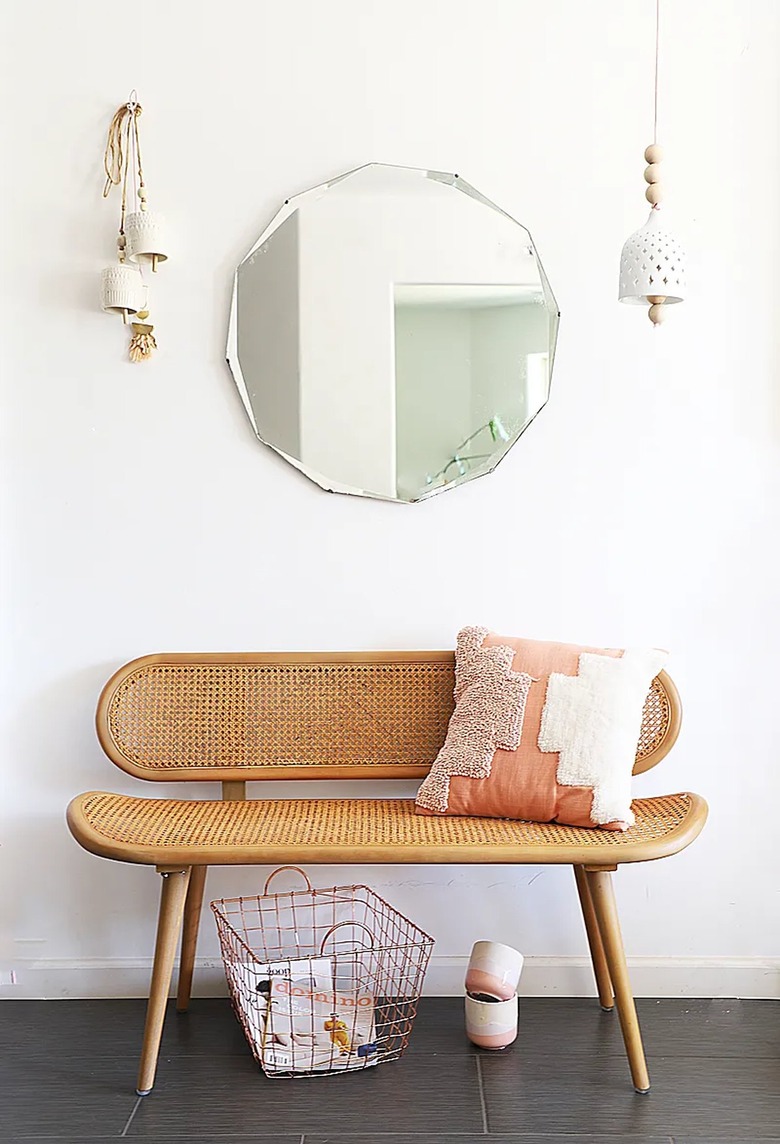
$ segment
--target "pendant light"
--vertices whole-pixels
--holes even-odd
[[[651,207],[647,222],[630,236],[623,247],[620,266],[619,301],[632,304],[645,304],[649,306],[648,316],[656,327],[665,319],[667,306],[684,300],[686,293],[686,255],[676,238],[670,233],[662,219],[663,192],[660,180],[660,167],[663,151],[657,140],[658,116],[658,86],[660,19],[660,0],[656,0],[655,78],[654,93],[654,124],[653,143],[646,148],[644,155],[647,165],[644,176],[647,186],[645,196]]]

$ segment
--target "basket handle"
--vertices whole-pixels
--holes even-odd
[[[374,939],[374,935],[370,929],[362,923],[345,920],[337,923],[332,926],[323,937],[320,947],[320,955],[324,955],[324,948],[327,941],[336,930],[343,927],[358,928],[363,929],[369,936],[371,945],[367,948],[375,949]]]
[[[263,896],[267,896],[271,882],[276,876],[285,871],[290,870],[300,874],[304,881],[309,892],[313,892],[313,887],[306,873],[300,867],[292,865],[286,865],[279,867],[270,874],[266,880],[263,892]]]

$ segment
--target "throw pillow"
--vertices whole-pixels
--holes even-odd
[[[456,657],[455,706],[444,745],[416,795],[417,813],[496,817],[625,830],[632,826],[631,781],[644,704],[651,682],[664,665],[668,653],[658,650],[613,650],[502,637],[478,627],[466,627],[458,635]]]

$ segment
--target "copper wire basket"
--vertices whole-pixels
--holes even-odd
[[[334,1074],[366,1068],[400,1058],[408,1044],[434,940],[364,884],[315,889],[303,869],[285,865],[269,875],[261,895],[212,901],[232,1004],[255,1057],[268,1077],[296,1077]],[[283,870],[293,870],[304,879],[307,888],[292,892],[269,894],[271,881]]]

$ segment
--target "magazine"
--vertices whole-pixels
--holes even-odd
[[[366,992],[344,992],[310,987],[307,982],[275,977],[271,979],[262,1052],[263,1067],[267,1073],[282,1072],[344,1071],[364,1068],[377,1064],[379,1057],[375,1036],[375,999]]]
[[[375,1030],[375,999],[367,991],[334,989],[333,964],[327,956],[270,962],[265,964],[235,963],[231,966],[233,979],[242,981],[242,993],[251,1000],[247,1008],[253,1011],[252,1023],[256,1048],[266,1074],[343,1071],[365,1068],[378,1063],[379,1055]]]

